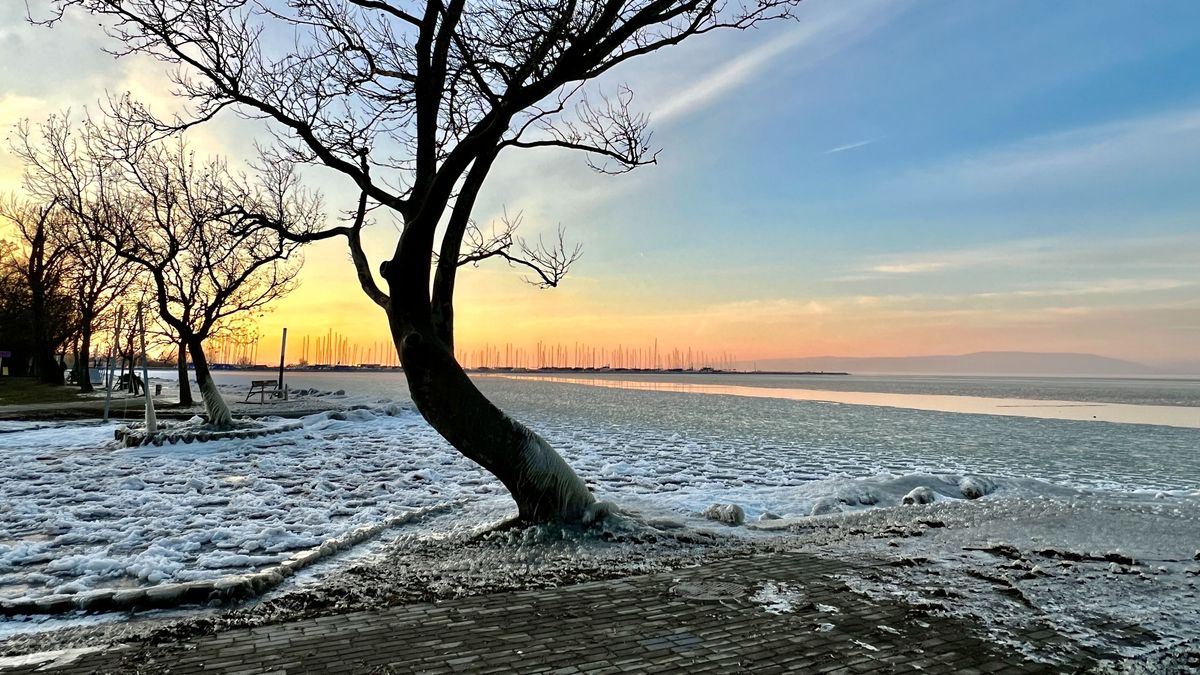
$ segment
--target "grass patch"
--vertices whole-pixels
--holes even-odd
[[[45,385],[32,378],[0,377],[0,405],[48,403],[84,401],[89,399],[80,395],[78,387],[73,385],[59,386]]]

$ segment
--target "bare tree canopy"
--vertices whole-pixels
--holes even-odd
[[[133,279],[136,269],[109,247],[89,235],[82,223],[57,196],[43,194],[37,199],[12,197],[0,207],[0,219],[12,225],[23,245],[0,251],[0,264],[20,282],[19,296],[27,296],[29,319],[18,331],[29,331],[26,340],[36,345],[33,372],[47,382],[62,384],[62,367],[53,357],[68,342],[72,343],[75,375],[82,392],[93,391],[88,369],[91,359],[92,338],[97,328],[103,325]],[[10,346],[14,338],[10,337],[4,341]]]
[[[655,161],[647,117],[634,112],[631,90],[593,91],[584,85],[627,61],[718,29],[747,29],[764,21],[789,17],[796,0],[290,0],[56,0],[49,24],[73,7],[106,17],[117,55],[146,52],[173,66],[177,93],[189,102],[188,112],[160,127],[179,130],[211,119],[225,109],[267,121],[277,140],[267,160],[320,163],[345,175],[361,195],[354,225],[291,237],[308,240],[345,235],[364,291],[386,311],[415,403],[428,421],[459,450],[498,476],[511,491],[524,521],[590,521],[603,513],[583,483],[543,439],[497,410],[473,385],[453,357],[453,293],[465,239],[471,248],[466,258],[501,249],[535,271],[534,282],[553,287],[576,255],[564,245],[492,246],[472,228],[472,209],[490,170],[503,150],[553,147],[582,152],[598,172],[624,172]],[[377,205],[393,211],[404,223],[391,258],[379,265],[387,290],[379,289],[358,237],[366,210]],[[246,224],[288,230],[268,213],[243,213]],[[152,121],[144,109],[124,110],[131,123]]]
[[[76,381],[83,392],[91,392],[93,388],[89,371],[94,334],[97,329],[106,323],[139,272],[138,268],[100,240],[89,236],[87,228],[73,222],[70,230],[63,234],[72,238],[70,258],[65,276],[79,316],[75,350],[75,367]]]
[[[55,355],[77,330],[79,317],[69,284],[73,240],[64,235],[71,227],[69,214],[53,199],[42,201],[20,198],[14,195],[0,202],[0,221],[7,222],[15,232],[18,240],[8,246],[7,254],[1,262],[17,285],[13,290],[25,297],[29,349],[32,360],[31,374],[48,384],[63,384],[63,370]]]
[[[180,348],[190,351],[211,423],[227,426],[231,416],[211,382],[201,343],[230,320],[253,314],[291,290],[300,267],[298,244],[270,228],[245,228],[240,215],[250,208],[297,233],[313,231],[320,222],[320,198],[303,190],[290,165],[275,165],[259,173],[255,180],[232,174],[222,159],[198,159],[181,138],[158,139],[150,129],[112,121],[98,123],[88,120],[75,129],[66,117],[53,117],[35,131],[27,124],[19,125],[13,146],[26,165],[26,190],[52,199],[74,217],[77,240],[99,242],[142,270],[152,282],[152,303],[161,319],[178,336]]]

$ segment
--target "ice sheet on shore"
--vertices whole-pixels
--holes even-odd
[[[420,418],[396,406],[372,411],[361,410],[316,414],[303,419],[304,428],[254,440],[232,439],[200,443],[124,449],[111,442],[115,425],[71,424],[49,428],[31,424],[29,432],[0,434],[0,501],[0,598],[34,597],[108,587],[206,579],[264,567],[361,526],[377,523],[416,507],[446,503],[453,494],[499,492],[498,485],[469,462],[435,441]],[[455,476],[453,488],[443,490],[444,474]],[[372,430],[360,440],[357,431]]]
[[[1066,498],[1045,496],[935,504],[804,519],[773,521],[761,526],[792,533],[804,548],[842,559],[883,562],[863,568],[848,569],[842,576],[851,590],[867,601],[899,599],[928,614],[965,617],[983,626],[993,639],[1028,656],[1052,662],[1081,645],[1107,658],[1144,658],[1157,652],[1168,657],[1176,647],[1194,655],[1200,648],[1200,602],[1196,602],[1200,563],[1194,556],[1200,536],[1200,497],[1182,494],[1161,496],[1096,494]],[[1029,636],[1045,629],[1070,641],[1066,644]]]
[[[198,444],[117,450],[110,442],[113,426],[77,423],[0,435],[0,469],[8,478],[1,487],[0,529],[8,534],[0,543],[0,598],[79,592],[97,587],[204,579],[263,567],[359,526],[381,521],[406,509],[458,500],[470,502],[461,512],[463,523],[477,524],[506,513],[511,505],[501,485],[442,441],[413,411],[394,406],[317,414],[303,418],[304,428],[254,441],[227,440]],[[600,496],[635,509],[698,519],[713,502],[739,504],[753,521],[768,510],[787,517],[897,506],[915,488],[928,489],[935,501],[964,499],[963,482],[987,486],[986,500],[1041,495],[1069,496],[1080,491],[1031,478],[992,478],[942,474],[881,472],[860,478],[801,471],[787,458],[738,467],[718,466],[722,448],[692,448],[681,458],[679,437],[645,438],[640,452],[583,435],[573,446],[572,460]]]
[[[1155,559],[1155,546],[1200,539],[1194,529],[1200,496],[1193,476],[1171,475],[1160,467],[1140,485],[1132,463],[1120,466],[1120,482],[1108,480],[1102,465],[1127,438],[1115,433],[1089,436],[1086,423],[1008,422],[994,431],[1008,435],[1010,454],[973,461],[970,444],[992,445],[987,419],[956,429],[959,419],[933,413],[840,411],[834,426],[820,404],[782,402],[813,414],[802,419],[772,420],[782,403],[753,402],[737,415],[704,401],[680,407],[608,410],[612,395],[589,396],[587,418],[565,413],[539,398],[528,403],[544,412],[527,415],[592,486],[597,495],[652,518],[675,519],[687,527],[713,527],[700,514],[714,503],[738,504],[754,529],[719,526],[730,535],[746,538],[805,537],[837,555],[924,557],[970,581],[968,570],[995,570],[994,554],[962,551],[961,532],[1015,546],[1032,561],[1043,543],[1052,549],[1058,526],[1063,532],[1058,544],[1074,554],[1103,555],[1118,549],[1140,559]],[[447,446],[410,407],[391,405],[305,416],[303,428],[254,441],[236,440],[124,450],[111,445],[113,425],[9,423],[0,439],[0,599],[218,577],[273,564],[291,553],[411,508],[462,500],[464,507],[437,520],[438,532],[464,531],[512,513],[511,503],[499,482]],[[1087,441],[1089,452],[1049,457],[1039,468],[1020,435],[1049,430],[1065,430]],[[1159,583],[1162,608],[1196,592],[1185,561],[1144,583]],[[1133,579],[1105,585],[1108,564],[1083,573],[1050,588],[1069,599],[1075,583],[1102,592]],[[1151,441],[1125,448],[1131,454],[1168,451],[1196,433],[1150,429]],[[856,587],[867,595],[921,587],[918,577],[893,577]],[[983,590],[960,606],[981,615],[996,603],[996,584],[975,579]],[[1131,591],[1088,600],[1133,612]],[[929,490],[933,504],[902,506],[904,497],[920,487]],[[1030,518],[1041,524],[1041,543],[1020,538]],[[926,446],[943,440],[947,449],[938,461]],[[1068,616],[1082,616],[1071,604],[1055,600]],[[799,428],[804,437],[790,442],[783,434]],[[886,431],[888,448],[879,449],[874,439]],[[990,469],[982,475],[962,470],[973,465]],[[784,518],[756,524],[766,513]],[[928,520],[942,520],[948,527],[932,528]],[[1014,468],[1006,475],[995,470],[1006,463]]]

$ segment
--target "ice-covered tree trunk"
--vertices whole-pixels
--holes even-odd
[[[194,339],[188,341],[187,345],[195,368],[196,379],[204,405],[209,424],[218,428],[227,428],[232,426],[232,414],[211,376],[200,340]]]
[[[404,336],[398,340],[401,359],[414,403],[429,424],[460,452],[496,476],[508,489],[518,508],[518,520],[527,523],[559,522],[588,524],[603,516],[605,507],[597,503],[584,482],[544,439],[497,408],[474,385],[448,349],[430,332],[423,334],[392,320],[393,333]]]

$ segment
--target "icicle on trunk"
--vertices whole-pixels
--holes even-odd
[[[605,515],[609,505],[596,502],[586,485],[559,454],[541,437],[497,408],[473,384],[448,349],[438,341],[425,339],[418,332],[410,332],[401,342],[400,354],[413,399],[424,418],[458,450],[496,476],[507,487],[518,507],[518,520],[529,523],[558,522],[590,524]]]
[[[188,346],[195,369],[195,375],[210,425],[219,428],[228,428],[232,426],[232,415],[227,404],[219,392],[210,374],[205,356],[199,340],[189,341]]]

